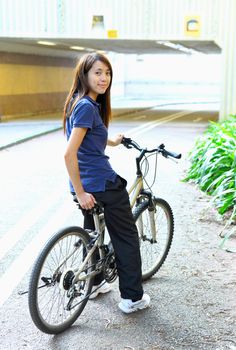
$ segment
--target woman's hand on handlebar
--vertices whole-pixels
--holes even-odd
[[[123,134],[117,134],[116,136],[111,139],[108,139],[107,144],[110,146],[116,146],[120,144],[121,144],[122,141],[124,136]]]

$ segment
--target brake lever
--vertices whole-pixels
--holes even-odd
[[[133,141],[131,140],[133,139],[124,137],[121,142],[126,148],[131,149],[132,147],[131,142]]]
[[[166,157],[166,158],[172,161],[177,164],[179,163],[177,159],[169,156]]]

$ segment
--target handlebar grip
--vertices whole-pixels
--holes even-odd
[[[132,148],[131,143],[132,143],[132,139],[131,138],[123,137],[122,141],[120,142],[127,148]]]
[[[180,153],[178,154],[174,152],[166,151],[168,150],[163,150],[163,156],[168,157],[168,156],[176,159],[180,159],[182,156],[182,154]]]

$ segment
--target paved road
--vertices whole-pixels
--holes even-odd
[[[62,127],[61,117],[61,113],[57,113],[53,114],[49,114],[37,115],[29,117],[22,117],[15,119],[0,119],[0,150],[20,143],[51,132],[58,130]],[[156,118],[157,112],[163,114],[168,106],[170,113],[173,110],[177,112],[184,110],[204,110],[207,108],[210,114],[210,118],[217,118],[217,114],[216,111],[219,110],[219,106],[217,102],[211,102],[207,101],[201,103],[200,101],[192,102],[169,101],[167,100],[163,101],[149,100],[140,101],[128,99],[118,99],[112,102],[112,111],[114,118],[129,117],[130,112],[135,120],[135,114],[138,119],[145,119],[149,116],[152,110],[154,113],[154,118]],[[207,113],[205,113],[205,118],[207,118]],[[204,118],[202,114],[200,118]]]
[[[53,133],[4,150],[0,151],[1,177],[0,190],[1,194],[0,241],[0,317],[1,321],[0,340],[1,348],[19,350],[27,349],[34,350],[54,349],[58,350],[75,349],[105,349],[110,350],[135,349],[234,349],[227,346],[227,340],[216,341],[217,328],[207,333],[208,319],[203,313],[204,306],[200,305],[192,310],[186,300],[185,311],[180,305],[177,294],[186,283],[184,276],[178,267],[183,257],[178,250],[180,246],[177,242],[173,249],[174,255],[169,257],[158,276],[144,285],[152,298],[152,307],[144,312],[127,317],[120,314],[117,308],[119,297],[117,282],[110,294],[88,304],[84,313],[70,330],[56,337],[42,334],[34,327],[28,313],[27,296],[18,296],[18,290],[27,290],[30,268],[42,244],[54,231],[63,226],[80,223],[81,215],[72,203],[67,186],[67,175],[65,171],[62,156],[66,144],[61,131]],[[182,153],[185,159],[197,136],[202,134],[207,125],[207,118],[211,115],[213,119],[217,117],[216,113],[185,111],[141,111],[131,114],[125,113],[113,122],[110,129],[110,135],[125,131],[126,135],[132,137],[141,144],[151,147],[164,142],[168,149]],[[183,175],[183,166],[160,159],[158,165],[159,172],[155,189],[161,197],[166,198],[177,212],[183,200],[179,181]],[[129,151],[120,146],[108,150],[113,167],[130,182],[134,174],[134,163],[135,151]],[[177,238],[184,229],[177,226]],[[170,310],[170,301],[174,306]],[[185,323],[188,318],[189,326]],[[185,312],[191,313],[188,317]],[[173,262],[173,257],[178,260]]]

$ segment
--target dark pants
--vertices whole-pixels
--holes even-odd
[[[131,210],[128,194],[126,190],[126,181],[118,176],[114,183],[107,180],[105,192],[92,193],[98,202],[102,203],[104,207],[104,216],[106,224],[111,240],[115,252],[117,268],[119,279],[119,287],[122,298],[136,300],[141,299],[143,294],[141,268],[141,259],[140,255],[138,234]],[[84,213],[84,228],[90,229],[94,229],[93,215]],[[99,284],[104,277],[99,274],[95,280],[95,284]]]

